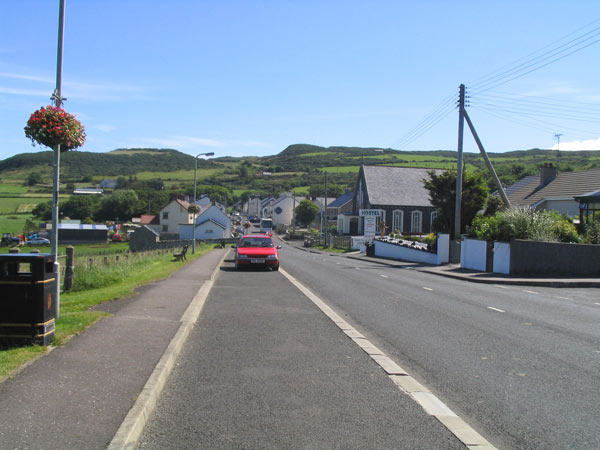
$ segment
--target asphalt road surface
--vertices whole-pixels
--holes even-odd
[[[207,300],[200,318],[186,344],[138,446],[142,449],[425,449],[465,449],[460,441],[398,388],[382,370],[328,318],[279,272],[265,271],[234,271],[230,260],[225,264]]]
[[[400,364],[434,392],[456,412],[498,448],[539,449],[600,449],[600,289],[570,289],[491,285],[466,282],[418,272],[409,265],[402,269],[331,255],[306,252],[287,246],[283,250],[282,267],[304,283]]]
[[[311,290],[435,394],[496,447],[504,449],[600,449],[600,289],[562,289],[470,283],[419,272],[412,266],[395,268],[341,256],[309,252],[283,245],[281,267]],[[230,262],[225,265],[178,365],[142,438],[140,448],[428,448],[465,448],[403,394],[344,336],[278,272],[234,272]]]

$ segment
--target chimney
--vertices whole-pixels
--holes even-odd
[[[540,182],[539,186],[541,187],[547,184],[556,177],[557,173],[557,169],[553,165],[552,163],[545,163],[540,169]]]

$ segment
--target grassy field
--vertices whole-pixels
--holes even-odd
[[[42,203],[51,200],[51,198],[45,197],[2,197],[0,200],[0,214],[26,213],[30,213],[35,207],[38,203]]]
[[[345,166],[327,167],[323,167],[319,169],[319,170],[323,172],[334,173],[358,173],[360,168],[359,164],[356,166]]]
[[[4,233],[6,232],[15,234],[19,234],[23,231],[26,219],[33,219],[33,216],[30,214],[0,214],[0,233]],[[1,198],[0,203],[1,205]]]
[[[73,336],[82,332],[95,322],[108,314],[103,312],[90,310],[91,307],[108,301],[132,295],[137,287],[159,279],[163,279],[189,262],[212,250],[213,246],[201,245],[196,247],[196,255],[188,255],[188,262],[174,262],[170,253],[150,257],[138,264],[128,266],[124,275],[118,282],[109,281],[108,285],[92,289],[69,293],[61,293],[60,317],[56,322],[55,341],[54,345],[63,345]],[[35,345],[0,349],[0,379],[7,376],[23,364],[35,357],[47,351],[45,347]]]

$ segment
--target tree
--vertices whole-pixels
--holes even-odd
[[[51,219],[52,215],[52,209],[53,205],[51,200],[47,202],[37,204],[35,208],[32,211],[33,216],[42,220],[46,221]]]
[[[101,202],[99,196],[93,195],[75,195],[60,204],[60,210],[64,215],[74,219],[84,220],[95,216],[100,208]]]
[[[325,184],[312,184],[309,189],[309,196],[314,197],[325,197]],[[327,184],[327,197],[338,197],[344,193],[344,189],[341,185],[335,184]]]
[[[295,216],[298,221],[305,226],[307,226],[312,223],[316,216],[319,212],[319,207],[311,201],[307,199],[303,199],[300,203],[295,210]]]
[[[138,204],[138,197],[134,190],[117,190],[111,195],[103,198],[100,209],[98,210],[96,218],[100,220],[114,220],[119,218],[123,221],[129,220],[136,214],[136,207]]]
[[[454,233],[454,223],[456,199],[456,170],[448,170],[438,175],[433,171],[429,172],[430,179],[424,181],[425,187],[429,192],[431,204],[437,209],[438,215],[433,225],[436,231],[450,232],[453,237]],[[463,171],[463,187],[461,209],[461,233],[463,233],[466,226],[470,226],[475,216],[484,206],[488,197],[489,191],[482,173],[473,171]]]
[[[31,172],[28,177],[26,183],[27,186],[34,186],[38,184],[42,183],[42,177],[41,173],[37,172]]]

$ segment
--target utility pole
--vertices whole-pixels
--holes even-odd
[[[558,134],[558,133],[553,136],[557,139],[557,150],[559,153],[560,149],[560,137],[563,135],[562,134]]]
[[[328,246],[328,225],[327,210],[328,180],[328,173],[326,170],[325,175],[325,200],[324,198],[325,204],[325,209],[324,207],[325,215],[325,246]]]
[[[60,265],[58,261],[58,220],[59,214],[58,210],[59,192],[60,143],[54,148],[53,173],[53,188],[52,211],[52,225],[51,250],[54,260],[54,271],[56,287],[55,291],[56,307],[56,317],[58,320],[60,313]],[[56,87],[51,98],[54,102],[56,107],[61,108],[64,100],[62,96],[62,64],[64,33],[65,0],[60,0],[59,5],[59,21],[58,34],[57,57]]]
[[[461,84],[459,94],[459,112],[458,135],[458,144],[457,167],[456,190],[456,194],[455,217],[453,238],[455,241],[460,238],[461,230],[461,213],[462,191],[463,165],[463,144],[464,124],[465,102],[465,88],[464,84]]]

